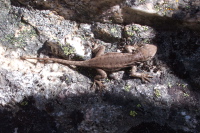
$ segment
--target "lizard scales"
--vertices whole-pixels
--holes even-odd
[[[21,58],[30,59],[35,59],[40,60],[51,61],[59,63],[66,65],[72,65],[85,67],[98,68],[108,71],[116,71],[122,68],[129,67],[130,67],[136,63],[137,62],[141,62],[146,61],[153,57],[155,54],[155,52],[151,52],[156,50],[154,49],[157,49],[155,45],[146,44],[144,47],[140,48],[134,53],[121,53],[115,52],[107,53],[97,57],[93,58],[89,60],[83,61],[74,61],[66,60],[55,58],[41,58],[23,57]]]

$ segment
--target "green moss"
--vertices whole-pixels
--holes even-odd
[[[144,39],[143,42],[145,44],[150,42],[150,40],[148,39]]]
[[[125,91],[129,92],[131,87],[130,85],[127,85],[124,87]]]
[[[155,5],[154,8],[155,8],[157,12],[161,10],[162,9],[159,5]]]
[[[154,89],[154,93],[156,97],[160,97],[161,95],[160,91],[158,89]]]
[[[183,93],[184,98],[185,97],[189,97],[189,94],[187,93]]]
[[[189,9],[190,9],[190,6],[188,5],[184,8]]]
[[[23,101],[19,104],[23,106],[29,105],[28,104],[28,102],[27,101]]]
[[[182,87],[185,88],[187,87],[187,84],[182,84]]]
[[[126,31],[126,34],[129,36],[133,36],[135,34],[131,31]]]
[[[150,28],[147,26],[142,26],[142,28],[145,32],[146,31]]]
[[[104,81],[108,83],[109,81],[110,83],[110,79],[108,78],[107,77]]]
[[[72,47],[68,44],[68,43],[64,46],[61,45],[65,55],[69,55],[75,52],[75,49]]]
[[[137,107],[140,108],[141,106],[141,104],[137,104]]]
[[[137,31],[141,30],[140,29],[140,28],[134,25],[133,27],[132,25],[132,30]]]
[[[171,88],[172,86],[172,85],[169,81],[168,83],[168,87]]]
[[[109,82],[111,80],[108,78],[104,79]]]
[[[116,28],[112,28],[111,30],[111,34],[112,33],[114,34],[118,32]]]
[[[170,3],[164,3],[160,5],[155,5],[154,7],[156,11],[161,13],[161,14],[165,16],[165,14],[166,16],[168,12],[171,12],[175,10],[175,9],[171,7],[173,6],[168,4]]]
[[[138,114],[137,113],[136,111],[130,111],[129,115],[134,117]]]
[[[6,41],[16,46],[17,47],[24,47],[26,45],[27,41],[31,40],[32,37],[37,36],[36,32],[32,27],[28,26],[24,25],[26,24],[20,24],[25,27],[24,28],[20,30],[17,34],[17,36],[14,34],[10,34],[6,35],[4,41]]]

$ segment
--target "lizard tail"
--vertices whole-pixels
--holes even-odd
[[[62,64],[67,65],[84,66],[83,67],[85,66],[86,68],[88,66],[86,62],[87,61],[74,61],[66,60],[55,58],[40,58],[28,57],[24,57],[22,56],[19,58],[24,60],[27,59],[33,59],[47,61],[51,61]]]

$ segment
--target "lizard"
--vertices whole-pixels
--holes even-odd
[[[21,56],[21,59],[33,59],[47,61],[51,61],[59,63],[65,65],[71,65],[85,67],[95,68],[98,74],[94,77],[94,84],[97,84],[100,88],[105,87],[101,82],[101,79],[105,79],[107,77],[107,73],[105,72],[111,72],[118,71],[124,68],[131,67],[131,72],[130,76],[138,78],[141,78],[142,81],[151,81],[148,79],[153,77],[147,74],[137,72],[137,69],[136,64],[139,62],[144,62],[149,60],[153,58],[157,51],[157,46],[156,46],[152,44],[146,44],[141,47],[137,48],[133,47],[135,46],[127,45],[125,46],[125,50],[128,52],[126,53],[112,52],[104,54],[105,48],[106,47],[102,45],[100,46],[95,46],[92,50],[92,52],[96,54],[95,57],[88,60],[82,61],[74,61],[61,59],[55,58],[43,58],[25,57]]]

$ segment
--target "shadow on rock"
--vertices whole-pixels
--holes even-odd
[[[6,105],[6,107],[2,108],[0,114],[2,122],[0,125],[1,132],[15,132],[13,131],[22,132],[64,132],[92,132],[96,131],[101,132],[110,131],[108,132],[113,132],[126,133],[124,132],[133,133],[136,129],[138,132],[147,131],[150,133],[154,133],[158,131],[166,133],[171,132],[177,132],[188,133],[179,129],[184,129],[184,123],[193,123],[185,120],[186,115],[179,113],[180,112],[184,112],[187,114],[189,110],[190,112],[195,111],[198,107],[193,107],[189,105],[183,105],[179,104],[175,105],[170,108],[163,106],[163,107],[154,105],[147,99],[139,99],[133,96],[129,92],[119,93],[114,93],[106,92],[101,95],[97,94],[82,94],[78,96],[73,96],[59,97],[47,100],[40,96],[29,96],[19,103],[15,103],[11,105]],[[198,127],[190,130],[193,131],[199,131]],[[192,118],[192,117],[188,119],[198,119],[200,118]],[[173,127],[174,129],[170,128]]]

